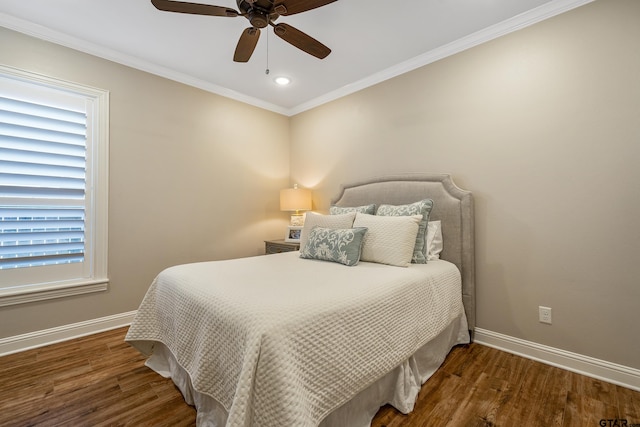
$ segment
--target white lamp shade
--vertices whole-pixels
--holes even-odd
[[[280,210],[285,211],[291,211],[310,210],[312,206],[311,190],[307,189],[302,189],[297,187],[280,190]]]

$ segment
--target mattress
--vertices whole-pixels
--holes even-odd
[[[466,332],[459,271],[453,264],[442,260],[402,268],[363,262],[355,267],[320,261],[299,259],[297,251],[275,255],[183,265],[169,268],[157,276],[147,293],[125,339],[145,354],[151,354],[157,346],[186,374],[190,389],[218,404],[226,415],[225,426],[318,426],[328,416],[385,376],[400,367],[428,343],[455,327],[455,341],[462,341],[460,330]]]

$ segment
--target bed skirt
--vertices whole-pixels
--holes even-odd
[[[466,317],[462,314],[434,339],[422,347],[407,360],[377,381],[359,393],[351,400],[325,417],[319,427],[370,427],[373,418],[382,406],[389,404],[405,414],[412,411],[421,386],[431,377],[442,363],[451,349],[456,345],[469,343],[469,335]],[[146,362],[146,366],[166,378],[171,378],[182,394],[186,402],[197,409],[196,426],[201,427],[222,427],[226,426],[227,412],[221,404],[211,397],[194,389],[188,374],[176,361],[170,350],[163,343],[155,342],[153,353]]]

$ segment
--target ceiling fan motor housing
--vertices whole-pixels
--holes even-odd
[[[247,16],[252,26],[256,28],[265,28],[268,24],[269,23],[268,18],[265,14],[259,11],[253,10],[249,12],[248,16]]]
[[[243,15],[244,14],[250,22],[253,27],[258,28],[264,28],[268,26],[270,22],[274,21],[279,17],[278,13],[274,12],[273,4],[268,0],[236,0],[238,7]]]

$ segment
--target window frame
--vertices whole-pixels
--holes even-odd
[[[109,155],[109,91],[99,89],[6,66],[0,64],[0,77],[25,83],[43,86],[87,99],[87,167],[86,190],[90,195],[91,210],[85,220],[85,263],[89,264],[83,277],[54,281],[39,281],[35,283],[0,286],[0,307],[11,305],[102,291],[108,289],[108,203],[109,191],[108,187]],[[2,270],[0,276],[10,280],[13,275],[30,275],[37,278],[37,270],[28,271],[35,267],[27,267],[18,269]],[[17,273],[12,270],[24,270]]]

